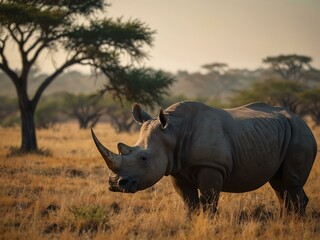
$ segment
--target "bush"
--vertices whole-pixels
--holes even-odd
[[[287,108],[296,113],[297,107],[300,105],[299,94],[303,92],[306,88],[303,84],[293,80],[269,79],[262,82],[257,82],[247,89],[239,91],[236,95],[231,98],[230,101],[233,105],[238,106],[250,103],[259,101],[268,103],[272,105],[279,105]]]
[[[20,125],[20,121],[21,121],[19,116],[15,115],[9,115],[9,116],[2,118],[0,122],[0,125],[4,127],[12,127],[18,125]]]
[[[0,108],[0,125],[4,127],[11,127],[15,125],[20,124],[20,119],[18,113],[18,108],[17,99],[9,98],[4,96],[0,96],[0,103],[1,101]]]
[[[93,232],[97,232],[99,230],[107,230],[110,228],[109,225],[109,212],[107,208],[99,206],[100,205],[83,205],[81,206],[70,206],[69,209],[71,219],[70,219],[73,226],[79,233]]]
[[[315,123],[316,125],[320,125],[320,88],[316,88],[318,89],[310,89],[303,92],[299,95],[299,96],[302,101],[302,108],[306,110],[307,114],[309,114]]]

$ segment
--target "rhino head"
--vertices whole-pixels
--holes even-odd
[[[168,119],[161,108],[158,118],[153,118],[148,114],[141,110],[140,106],[137,104],[133,106],[132,114],[134,119],[141,124],[140,137],[134,146],[129,146],[123,143],[118,143],[118,154],[112,152],[102,145],[92,130],[92,136],[97,148],[104,159],[109,169],[112,171],[109,176],[109,190],[119,192],[135,193],[137,191],[145,189],[153,185],[161,179],[164,175],[168,175],[171,169],[172,169],[170,149],[172,147],[173,143],[170,133]]]

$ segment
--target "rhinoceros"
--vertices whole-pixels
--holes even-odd
[[[226,109],[217,109],[198,102],[187,101],[174,104],[164,111],[161,109],[158,116],[154,118],[140,108],[138,104],[134,105],[132,111],[133,117],[141,126],[139,139],[133,147],[121,143],[117,144],[119,154],[114,153],[105,148],[97,138],[92,130],[93,139],[100,153],[111,171],[109,178],[110,191],[134,193],[152,186],[164,176],[171,176],[172,184],[176,191],[182,198],[191,212],[202,207],[203,211],[216,212],[220,192],[240,193],[254,190],[269,182],[277,196],[283,209],[287,212],[304,213],[309,200],[303,188],[307,180],[317,153],[317,144],[311,131],[303,120],[290,111],[282,107],[276,107],[261,103],[254,103],[236,108]]]

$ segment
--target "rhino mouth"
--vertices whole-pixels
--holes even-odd
[[[133,193],[137,192],[138,190],[138,181],[135,179],[127,177],[110,177],[109,180],[109,190],[113,192]]]

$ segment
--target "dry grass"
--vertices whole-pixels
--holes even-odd
[[[171,186],[169,178],[164,178],[152,188],[132,195],[128,194],[114,193],[108,191],[107,181],[108,171],[91,140],[90,131],[78,130],[76,124],[67,124],[48,130],[38,131],[38,139],[40,147],[51,152],[51,156],[32,155],[8,157],[11,146],[19,146],[20,132],[19,128],[0,129],[0,239],[144,239],[303,239],[320,239],[320,196],[319,192],[320,172],[320,156],[317,160],[305,188],[310,200],[307,210],[307,215],[301,219],[291,217],[279,218],[278,213],[279,208],[277,200],[271,188],[267,185],[254,192],[242,194],[228,194],[222,193],[219,205],[219,214],[212,219],[203,214],[196,216],[191,220],[186,220],[186,213],[182,202]],[[107,147],[114,150],[117,142],[120,140],[133,145],[138,135],[116,135],[108,125],[100,125],[95,130],[98,136]],[[320,129],[314,129],[315,134],[320,142]]]

